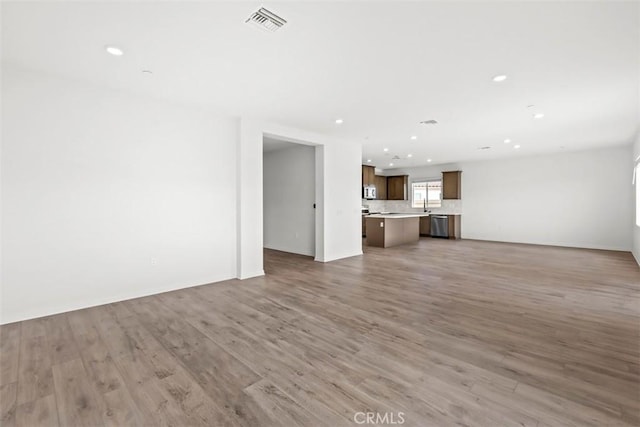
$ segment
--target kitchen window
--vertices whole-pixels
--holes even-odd
[[[411,186],[412,192],[412,208],[437,207],[441,207],[442,181],[441,179],[433,179],[431,180],[424,180],[412,182]]]

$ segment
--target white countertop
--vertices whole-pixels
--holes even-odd
[[[386,218],[390,219],[395,218],[399,218],[422,217],[427,217],[431,215],[455,215],[453,216],[462,215],[459,213],[453,213],[433,212],[430,213],[403,213],[387,214],[383,213],[375,214],[365,214],[364,213],[365,217],[378,218]]]
[[[429,216],[431,214],[427,213],[409,213],[405,214],[373,214],[366,216],[369,218],[376,218],[395,219],[393,218],[399,219],[408,218]]]

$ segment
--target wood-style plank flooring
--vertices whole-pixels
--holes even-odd
[[[640,270],[629,253],[425,238],[414,244],[389,249],[365,248],[365,255],[326,264],[312,262],[309,258],[272,251],[265,251],[266,277],[213,284],[2,326],[0,330],[0,422],[1,426],[118,426],[135,425],[330,426],[353,425],[356,413],[376,412],[392,421],[414,426],[640,426]]]

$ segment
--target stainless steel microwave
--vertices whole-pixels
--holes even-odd
[[[363,198],[366,199],[376,199],[376,187],[374,186],[363,186]]]

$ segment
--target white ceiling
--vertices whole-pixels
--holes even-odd
[[[393,2],[92,2],[2,2],[2,61],[104,85],[184,102],[203,104],[223,114],[255,116],[306,129],[364,142],[363,157],[379,167],[387,168],[390,156],[399,155],[394,167],[424,165],[428,157],[439,163],[626,144],[636,133],[639,118],[640,2]],[[277,33],[267,33],[244,24],[244,20],[262,4],[289,22]],[[109,56],[102,47],[115,44],[125,50],[123,57]],[[500,84],[491,81],[492,76],[505,73],[509,78]],[[426,118],[439,120],[437,127],[418,124]],[[532,119],[533,110],[546,113],[543,120]],[[344,119],[344,125],[335,125],[336,118]],[[153,70],[152,76],[140,71]],[[508,137],[513,144],[502,143]]]

